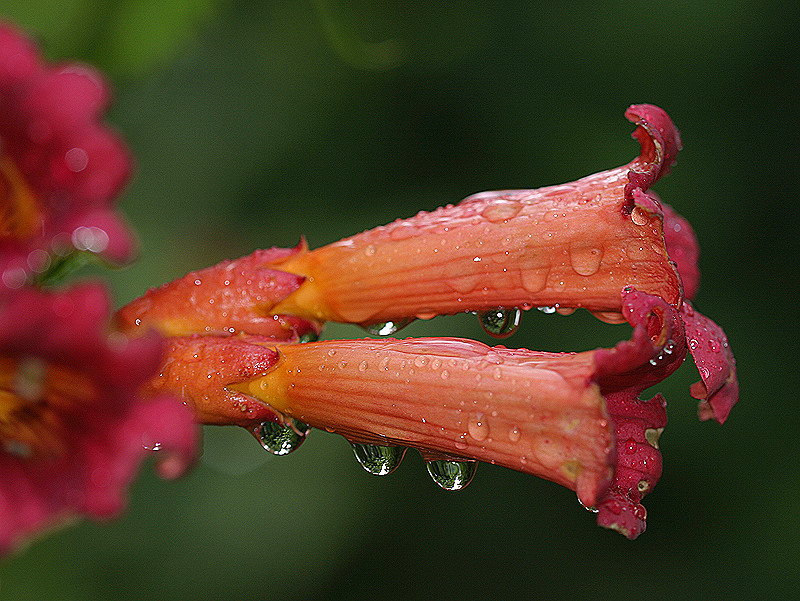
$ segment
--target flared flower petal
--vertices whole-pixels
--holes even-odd
[[[158,450],[163,458],[158,467],[162,477],[176,477],[194,460],[197,435],[192,412],[174,397],[156,396],[145,400],[138,391],[150,379],[162,361],[162,341],[152,336],[132,340],[108,330],[108,300],[101,286],[84,285],[65,292],[47,293],[23,288],[5,297],[0,315],[0,500],[0,554],[9,551],[30,536],[76,516],[110,518],[123,509],[126,490],[142,460]]]
[[[30,275],[47,269],[50,263],[76,250],[95,253],[111,261],[120,262],[129,259],[134,247],[133,239],[124,222],[111,207],[130,174],[130,159],[126,149],[116,135],[98,121],[109,100],[108,90],[98,73],[81,64],[45,65],[32,42],[8,24],[0,23],[0,190],[0,274],[6,287],[20,287]]]
[[[597,508],[599,522],[634,538],[644,529],[644,509],[639,502],[661,477],[661,460],[656,441],[666,422],[663,399],[639,400],[641,391],[668,376],[682,362],[686,352],[681,322],[673,308],[659,298],[626,289],[620,304],[634,328],[632,339],[613,348],[579,353],[552,353],[500,347],[491,348],[479,342],[455,338],[338,340],[303,344],[277,343],[266,338],[198,336],[173,339],[162,374],[153,380],[153,389],[182,393],[206,423],[242,425],[259,435],[259,420],[292,426],[298,422],[341,434],[353,443],[383,447],[414,447],[429,461],[484,461],[543,477],[575,490],[584,506]]]
[[[302,276],[268,268],[271,263],[306,250],[304,243],[293,249],[275,248],[257,251],[246,257],[221,263],[212,267],[192,272],[181,278],[150,291],[119,310],[116,316],[117,325],[126,333],[145,332],[152,328],[167,336],[183,336],[189,334],[230,334],[241,332],[292,341],[305,336],[318,334],[322,325],[291,315],[273,313],[274,306],[298,289],[306,279]]]
[[[711,320],[698,312],[689,302],[685,302],[681,311],[682,318],[685,323],[689,350],[692,355],[702,380],[691,387],[692,396],[700,400],[698,412],[700,419],[707,420],[712,418],[721,424],[726,421],[733,406],[738,401],[739,391],[735,360],[726,336],[721,328]]]
[[[569,184],[538,189],[482,193],[440,209],[368,231],[321,248],[288,256],[274,263],[275,268],[307,277],[303,285],[272,310],[322,321],[329,320],[368,324],[468,311],[483,311],[501,307],[557,306],[620,313],[619,290],[628,285],[666,300],[677,308],[681,301],[681,283],[665,249],[660,203],[646,191],[671,165],[680,146],[679,134],[663,110],[649,105],[630,106],[626,115],[638,124],[634,134],[642,146],[641,155],[627,165],[596,174]]]
[[[667,250],[670,258],[675,264],[683,285],[685,299],[694,299],[698,290],[700,281],[699,264],[699,246],[694,232],[688,221],[680,215],[669,205],[661,203],[662,210],[664,215],[664,237]]]

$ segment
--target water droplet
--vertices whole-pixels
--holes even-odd
[[[482,211],[481,215],[489,221],[493,223],[500,223],[513,218],[519,213],[522,207],[519,202],[503,199],[496,199]]]
[[[536,308],[538,309],[538,310],[546,314],[553,314],[556,312],[557,308],[554,306],[541,306]]]
[[[387,475],[396,469],[400,464],[406,451],[406,447],[394,446],[385,446],[372,444],[352,443],[353,450],[356,458],[361,466],[368,472],[374,475]]]
[[[380,322],[364,326],[368,333],[373,335],[388,336],[392,335],[413,321],[413,318],[399,320]]]
[[[618,324],[625,323],[626,319],[622,313],[614,311],[590,311],[596,318],[605,323],[612,324]]]
[[[483,329],[490,335],[496,338],[505,338],[510,336],[518,329],[520,320],[521,312],[518,307],[508,309],[502,308],[495,309],[478,314]]]
[[[530,269],[521,269],[520,274],[522,286],[529,292],[538,292],[545,288],[547,282],[547,278],[549,274],[549,268],[544,268],[536,269],[532,268]]]
[[[483,413],[479,413],[471,417],[468,423],[468,431],[471,437],[477,441],[483,441],[489,436],[489,426]]]
[[[280,456],[289,454],[299,447],[305,439],[310,428],[305,424],[296,420],[289,418],[286,425],[271,421],[262,422],[257,430],[257,437],[264,448],[272,454]]]
[[[599,269],[602,261],[603,251],[599,248],[583,243],[572,244],[570,251],[571,264],[576,273],[583,276],[590,276],[596,273]]]
[[[316,332],[312,331],[309,331],[299,336],[298,341],[300,343],[316,342],[319,338]]]
[[[646,211],[642,208],[636,205],[631,212],[631,218],[634,224],[641,226],[646,224],[648,221],[648,217]]]
[[[625,451],[629,454],[634,454],[637,450],[637,443],[633,438],[629,438],[624,444]]]
[[[675,343],[672,339],[668,339],[663,348],[663,353],[670,355],[674,352],[675,347]]]
[[[359,364],[358,368],[360,372],[365,372],[368,368],[368,363],[367,361],[363,361]]]
[[[469,484],[474,476],[477,468],[477,462],[472,460],[455,461],[445,460],[435,460],[427,462],[427,470],[431,477],[441,488],[451,491],[461,490]]]
[[[509,434],[509,438],[511,442],[515,442],[519,441],[521,437],[521,433],[519,428],[516,426],[514,426],[510,429]]]

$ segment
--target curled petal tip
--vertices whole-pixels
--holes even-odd
[[[597,519],[598,525],[618,532],[630,540],[634,540],[645,531],[647,512],[643,505],[636,503],[625,497],[613,497],[600,504],[597,508],[598,512]]]
[[[734,357],[726,336],[721,327],[700,313],[688,301],[682,306],[681,316],[686,326],[686,333],[689,349],[702,379],[691,387],[692,396],[700,400],[698,414],[701,420],[714,419],[721,424],[725,422],[732,408],[738,400],[739,388]]]
[[[638,126],[632,135],[641,143],[641,152],[639,157],[631,163],[628,178],[629,182],[625,188],[625,195],[629,203],[627,209],[631,210],[636,203],[652,213],[650,204],[658,208],[658,202],[653,196],[643,195],[657,180],[668,173],[682,147],[679,132],[665,111],[657,106],[646,104],[630,105],[625,113],[626,117]]]
[[[645,162],[651,164],[654,170],[654,181],[666,174],[675,162],[678,153],[682,148],[680,133],[666,112],[659,107],[651,104],[636,104],[630,106],[626,111],[625,115],[631,121],[637,124],[638,128],[633,134],[642,145],[642,152],[640,158]]]

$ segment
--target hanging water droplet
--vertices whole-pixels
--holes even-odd
[[[542,312],[546,314],[554,314],[558,308],[554,306],[540,306],[536,308]]]
[[[374,323],[364,326],[368,333],[373,335],[388,336],[392,335],[413,321],[413,318]]]
[[[303,343],[314,342],[318,341],[319,337],[315,331],[309,331],[299,336],[298,341],[299,343]]]
[[[374,475],[387,475],[396,469],[400,464],[406,451],[406,447],[394,446],[385,446],[372,444],[352,443],[353,450],[356,458],[362,467],[368,472]]]
[[[478,314],[483,329],[490,335],[496,338],[505,338],[510,336],[518,329],[520,320],[521,312],[518,308],[514,307],[512,308],[499,308],[484,312]]]
[[[477,468],[477,462],[473,460],[452,461],[448,460],[434,460],[427,462],[427,470],[431,477],[441,488],[451,491],[461,490],[469,484],[474,476]]]
[[[262,422],[257,430],[257,436],[262,446],[272,454],[280,456],[289,454],[299,447],[305,439],[310,428],[305,424],[296,420],[288,419],[286,425],[271,421]]]

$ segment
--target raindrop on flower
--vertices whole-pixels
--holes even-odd
[[[508,308],[499,308],[484,312],[478,314],[483,329],[490,335],[496,338],[505,338],[512,335],[518,329],[520,320],[521,312],[518,307]]]
[[[299,447],[305,439],[310,428],[305,424],[296,420],[288,419],[286,425],[271,421],[262,422],[257,431],[259,440],[263,447],[272,454],[280,456],[289,454]]]
[[[471,437],[477,441],[483,441],[489,436],[489,426],[484,414],[480,412],[470,418],[468,425],[468,431]]]
[[[469,484],[474,476],[477,468],[477,462],[473,460],[454,461],[446,460],[434,460],[427,462],[427,470],[431,477],[441,488],[451,491],[461,490]]]
[[[394,446],[387,446],[371,444],[352,443],[353,450],[356,458],[361,466],[368,472],[374,475],[387,475],[396,469],[400,464],[406,451],[406,447]]]
[[[298,337],[298,342],[301,343],[315,342],[318,341],[319,337],[314,331],[308,331]]]
[[[538,310],[546,314],[554,314],[558,308],[554,306],[541,306],[536,308],[538,309]]]
[[[401,320],[378,322],[364,326],[364,329],[369,333],[373,335],[388,336],[392,335],[413,321],[413,319],[405,319]]]

